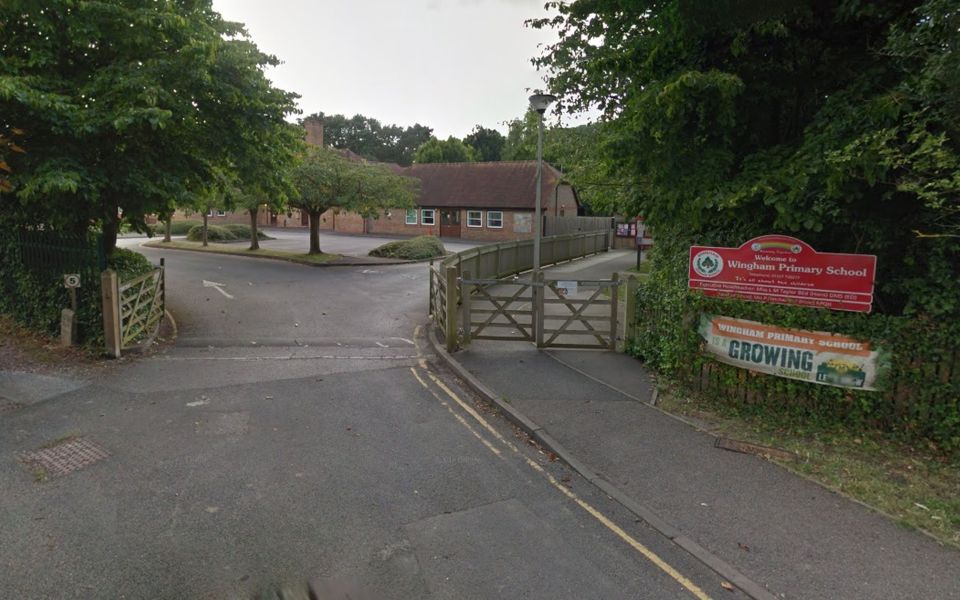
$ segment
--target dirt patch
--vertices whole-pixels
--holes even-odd
[[[0,315],[0,371],[21,372],[77,377],[91,376],[102,371],[149,355],[170,345],[174,336],[174,330],[165,318],[154,344],[148,349],[142,352],[131,352],[118,361],[106,357],[101,350],[82,346],[68,347],[61,346],[59,339],[24,327],[4,315]]]

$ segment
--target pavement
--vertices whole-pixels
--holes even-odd
[[[42,377],[19,373],[0,376],[0,594],[0,599],[247,598],[285,582],[350,590],[334,598],[481,600],[489,598],[576,599],[746,598],[722,577],[562,463],[531,444],[507,422],[483,412],[466,389],[435,362],[422,337],[428,287],[427,264],[321,269],[286,262],[140,248],[153,262],[166,257],[167,308],[177,317],[180,337],[149,355],[122,359],[85,377]],[[50,468],[34,466],[43,457]]]
[[[654,407],[655,382],[640,362],[628,356],[607,351],[539,350],[529,343],[474,340],[467,348],[450,355],[434,340],[435,351],[466,384],[588,480],[665,537],[756,599],[782,598],[849,599],[960,598],[960,554],[922,534],[896,525],[892,520],[762,458],[715,448],[715,437]],[[612,252],[548,269],[547,279],[601,279],[630,267],[635,259],[631,252]]]

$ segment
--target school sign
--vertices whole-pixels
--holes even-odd
[[[690,248],[689,263],[689,289],[699,289],[708,296],[737,298],[752,301],[798,305],[858,312],[871,312],[877,257],[869,255],[818,252],[800,239],[782,235],[766,235],[749,240],[737,248],[694,246]]]
[[[705,342],[705,351],[720,362],[757,372],[824,385],[875,391],[877,378],[885,366],[879,351],[866,342],[830,333],[782,328],[747,320],[703,314],[700,321],[699,333]]]

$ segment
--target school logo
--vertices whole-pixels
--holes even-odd
[[[698,252],[693,258],[693,270],[702,277],[709,278],[717,276],[723,270],[723,262],[722,258],[718,253],[711,250]]]

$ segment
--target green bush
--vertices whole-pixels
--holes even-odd
[[[225,227],[213,225],[208,225],[207,230],[207,240],[211,242],[218,242],[235,241],[238,239],[235,234]],[[202,241],[203,237],[203,225],[198,225],[191,228],[187,234],[188,241]]]
[[[116,248],[108,260],[108,266],[117,272],[121,281],[131,279],[146,273],[156,268],[146,257],[141,254],[131,250],[122,248]]]
[[[850,313],[803,307],[705,297],[687,290],[689,240],[680,235],[659,235],[652,259],[653,269],[649,278],[640,283],[637,298],[637,333],[629,352],[691,392],[742,414],[765,415],[787,426],[839,426],[879,430],[910,441],[927,440],[950,452],[960,452],[960,353],[955,348],[960,335],[960,322],[922,316]],[[836,333],[867,341],[889,353],[890,368],[876,393],[814,384],[751,372],[717,362],[700,352],[701,340],[696,327],[702,312],[750,320],[783,327]]]
[[[251,233],[252,231],[250,226],[245,224],[224,224],[222,227],[228,230],[235,235],[237,239],[248,240],[251,238]],[[264,233],[258,229],[257,236],[259,240],[263,240],[274,239]]]
[[[171,235],[178,236],[187,234],[191,228],[202,225],[202,221],[190,220],[176,220],[171,222]],[[154,234],[159,236],[163,236],[165,232],[165,223],[160,222],[153,226]]]
[[[93,347],[102,343],[103,335],[100,289],[100,269],[105,266],[98,248],[98,237],[92,234],[74,235],[53,231],[35,231],[20,229],[15,224],[0,222],[0,256],[5,257],[0,263],[0,313],[7,314],[26,327],[55,336],[59,329],[61,310],[70,306],[70,294],[63,284],[63,275],[67,273],[80,273],[82,286],[77,289],[79,340]]]
[[[369,256],[412,260],[421,260],[443,256],[446,252],[442,243],[436,236],[420,236],[415,238],[390,242],[370,251]]]

